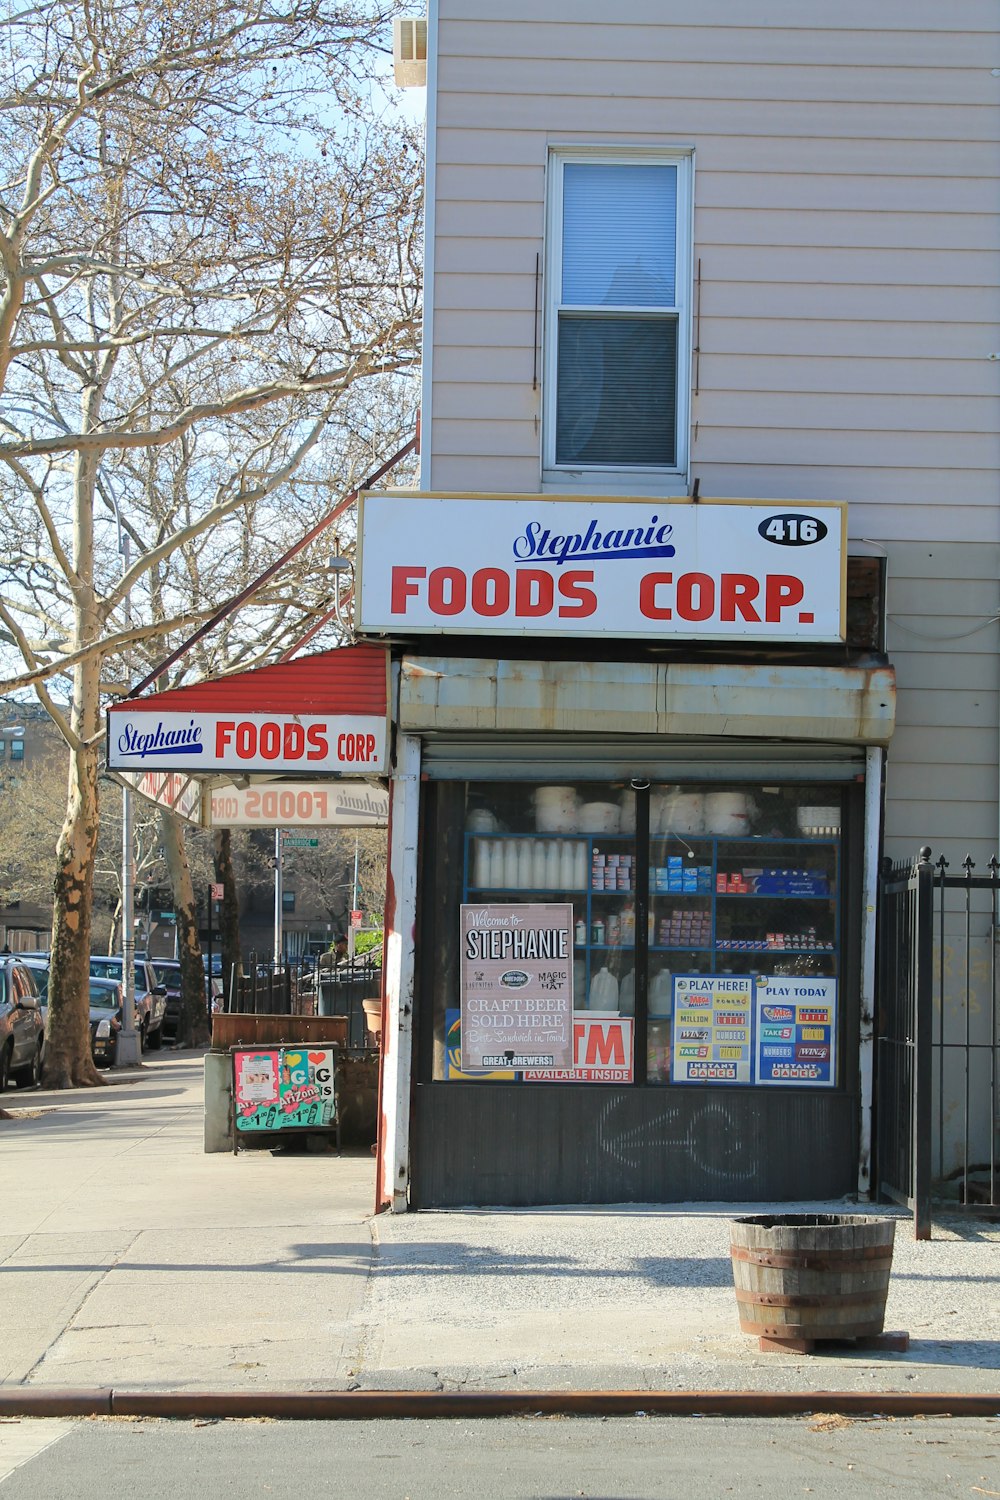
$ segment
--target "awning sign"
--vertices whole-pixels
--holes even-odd
[[[240,788],[232,785],[213,788],[211,795],[211,826],[248,827],[302,826],[379,827],[388,824],[388,789],[354,781],[314,783],[291,781]]]
[[[218,771],[328,773],[361,775],[383,773],[387,767],[387,729],[385,717],[357,715],[330,715],[269,713],[157,712],[148,708],[137,710],[126,703],[108,710],[108,769],[138,771],[151,767],[202,773]]]
[[[846,588],[846,506],[835,503],[775,501],[667,501],[644,498],[516,497],[373,492],[361,496],[359,629],[372,634],[440,633],[794,641],[843,640]]]

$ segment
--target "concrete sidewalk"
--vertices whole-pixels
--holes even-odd
[[[0,1126],[0,1383],[35,1388],[104,1386],[175,1390],[518,1389],[1000,1392],[1000,1226],[954,1218],[935,1222],[933,1241],[916,1245],[908,1218],[898,1225],[886,1326],[912,1335],[909,1353],[765,1354],[738,1329],[728,1252],[729,1220],[762,1205],[694,1205],[527,1211],[498,1210],[373,1217],[374,1173],[370,1154],[246,1151],[235,1157],[202,1153],[202,1062],[199,1054],[177,1052],[148,1060],[140,1074],[97,1092],[5,1094],[2,1105],[18,1117]],[[781,1210],[852,1211],[853,1204],[781,1205]]]

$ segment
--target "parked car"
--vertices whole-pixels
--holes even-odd
[[[149,960],[137,959],[135,963],[135,1005],[136,1027],[140,1034],[142,1047],[156,1050],[161,1047],[163,1039],[163,1020],[167,990]],[[91,954],[90,971],[92,977],[113,980],[121,984],[123,980],[123,961],[121,955]]]
[[[162,1029],[164,1039],[169,1042],[176,1041],[179,1032],[181,1011],[181,994],[180,961],[160,959],[156,961],[157,973],[165,989],[165,1004]]]
[[[0,955],[0,1094],[5,1091],[12,1076],[19,1088],[35,1087],[40,1083],[44,1042],[44,1021],[37,987],[31,971],[15,956]]]
[[[121,1030],[124,1001],[124,987],[119,981],[91,977],[90,986],[90,1022],[92,1055],[96,1065],[112,1066],[115,1060],[118,1036]]]
[[[163,1036],[166,1041],[176,1040],[180,1030],[181,1002],[181,965],[178,959],[155,959],[155,968],[166,990],[163,1026]],[[203,965],[206,977],[206,997],[209,1002],[209,1009],[213,1012],[218,1009],[223,987],[220,969],[222,960],[213,955],[213,978],[208,981],[207,956],[203,954]]]

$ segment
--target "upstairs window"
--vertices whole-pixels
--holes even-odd
[[[546,470],[680,473],[686,469],[689,347],[688,314],[690,271],[690,159],[638,153],[611,156],[568,153],[552,157],[546,341]]]

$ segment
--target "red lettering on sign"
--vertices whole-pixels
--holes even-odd
[[[544,571],[532,569],[518,569],[515,574],[515,614],[519,617],[538,617],[550,613],[554,602],[554,586],[552,576]]]
[[[428,602],[433,613],[448,616],[460,614],[466,608],[467,586],[466,576],[461,569],[452,567],[440,567],[431,571],[428,581]]]
[[[619,1026],[611,1026],[605,1031],[601,1026],[591,1025],[588,1029],[583,1066],[606,1065],[616,1065],[624,1068],[627,1064],[625,1053],[623,1029]]]
[[[307,740],[310,747],[306,758],[311,761],[324,759],[329,753],[329,743],[325,728],[321,725],[311,725],[307,733]]]
[[[723,621],[735,621],[738,614],[747,621],[759,623],[760,617],[752,602],[760,594],[760,582],[751,575],[731,574],[723,574],[721,578],[721,595],[720,616]]]
[[[804,598],[804,587],[800,579],[786,575],[768,575],[766,579],[765,606],[765,619],[769,622],[781,622],[781,610],[793,607]]]
[[[559,592],[562,597],[570,602],[566,605],[559,605],[558,616],[575,618],[586,617],[595,613],[597,608],[597,598],[594,590],[583,586],[588,583],[594,583],[594,571],[568,571],[559,578]]]
[[[416,583],[411,581],[426,577],[426,568],[407,568],[395,566],[392,569],[391,592],[391,611],[395,614],[405,614],[407,610],[407,600],[419,593]]]
[[[509,576],[504,570],[493,568],[485,568],[475,571],[472,580],[471,602],[473,610],[478,614],[489,617],[502,615],[509,609],[511,593]]]
[[[648,618],[669,620],[673,617],[671,608],[657,602],[657,589],[672,584],[673,574],[668,572],[646,574],[640,582],[639,604],[641,613]]]
[[[305,731],[299,723],[289,722],[284,725],[283,746],[283,754],[285,759],[290,760],[301,759],[305,749]]]
[[[281,754],[282,746],[282,738],[281,727],[274,723],[267,723],[260,729],[259,744],[260,754],[262,758],[271,760],[275,759]]]
[[[695,572],[681,575],[677,585],[676,607],[679,618],[690,621],[704,621],[712,616],[715,606],[715,581],[707,574]]]
[[[236,754],[241,759],[252,759],[256,753],[257,745],[257,728],[252,722],[243,721],[236,726]]]
[[[216,745],[215,752],[217,758],[221,758],[232,736],[235,726],[235,721],[219,721],[216,726]]]

